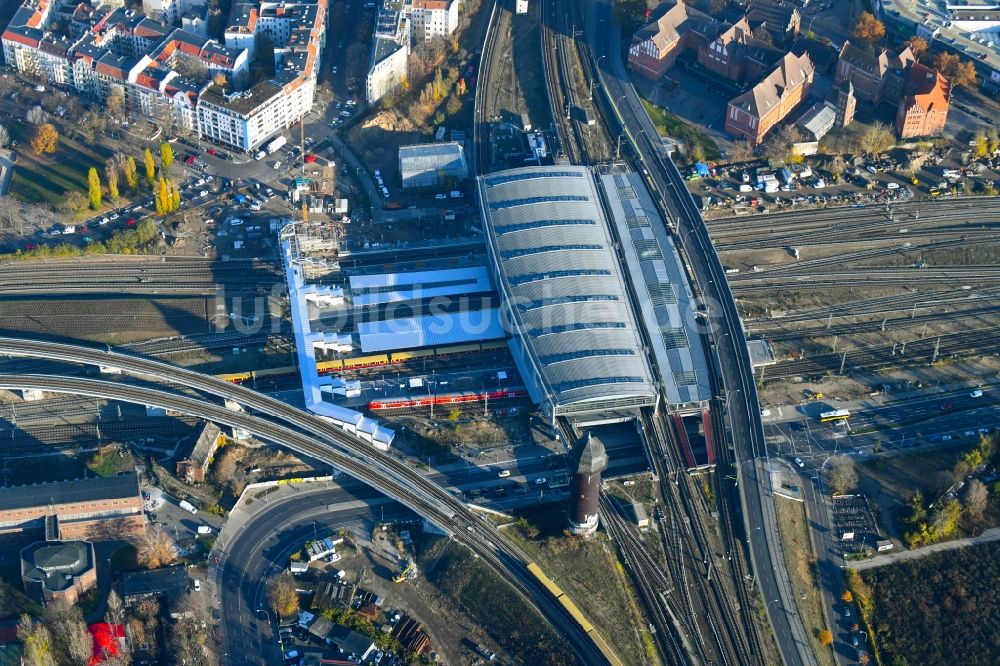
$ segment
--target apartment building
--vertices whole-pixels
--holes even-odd
[[[53,29],[49,0],[25,0],[1,36],[5,58],[9,65],[103,100],[116,88],[124,91],[127,108],[164,122],[167,118],[203,138],[247,153],[298,121],[312,107],[321,51],[325,44],[327,0],[297,0],[290,2],[233,3],[228,17],[224,44],[192,31],[177,28],[130,9],[101,7],[89,12],[75,12],[71,30],[75,38]],[[257,35],[266,34],[275,46],[275,77],[248,88],[249,68]],[[174,23],[202,5],[194,0],[146,0],[146,10]]]
[[[771,129],[786,117],[807,97],[815,75],[815,69],[808,54],[796,55],[788,52],[774,70],[750,90],[730,101],[727,110],[725,129],[728,134],[746,139],[753,145],[759,145]]]
[[[459,0],[411,0],[408,9],[414,38],[419,41],[428,41],[438,37],[446,37],[452,34],[458,28],[459,12]]]
[[[917,63],[910,68],[907,83],[907,92],[900,101],[897,109],[896,128],[901,139],[936,136],[941,135],[945,126],[949,109],[951,92],[949,82],[937,71]]]
[[[366,99],[369,104],[375,103],[398,86],[407,77],[407,68],[411,37],[410,28],[410,20],[404,12],[402,3],[398,1],[386,3],[378,13],[366,82]]]
[[[761,39],[765,39],[774,45],[785,48],[789,47],[799,34],[801,15],[796,7],[788,0],[753,0],[749,4],[746,17],[755,35]]]

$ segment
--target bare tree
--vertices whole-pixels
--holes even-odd
[[[173,66],[174,70],[181,76],[191,79],[199,85],[208,82],[210,75],[209,69],[205,63],[198,58],[190,57],[180,57],[175,59]]]
[[[65,662],[72,666],[87,666],[92,656],[93,650],[93,637],[88,631],[79,607],[64,603],[49,603],[43,617],[45,623],[52,635],[54,650],[63,657]]]
[[[32,666],[58,666],[56,654],[51,633],[45,625],[40,622],[36,622],[27,614],[22,614],[17,627],[17,636],[23,645],[23,656],[25,664]]]
[[[108,624],[122,624],[124,616],[124,606],[118,593],[113,588],[109,593],[106,602],[106,606],[105,619]]]
[[[6,127],[0,125],[0,148],[6,148],[10,141],[9,132]]]
[[[988,505],[989,499],[989,492],[985,485],[978,479],[972,479],[966,487],[964,501],[966,510],[970,518],[975,522],[979,522],[982,518]]]
[[[48,121],[48,113],[39,105],[35,105],[28,110],[26,114],[26,118],[29,123],[36,126],[42,125]]]
[[[732,163],[739,163],[751,161],[753,158],[753,147],[744,139],[733,141],[729,151],[729,161]]]
[[[895,138],[890,128],[884,123],[880,121],[876,121],[861,135],[859,143],[861,149],[864,153],[869,155],[881,153],[891,147],[895,144]]]
[[[176,546],[172,538],[162,529],[156,527],[148,530],[139,542],[137,547],[139,563],[146,568],[153,569],[159,568],[172,562],[176,556]]]
[[[839,495],[855,488],[858,481],[857,471],[852,460],[846,456],[842,455],[831,457],[830,464],[830,468],[827,474],[829,483],[834,494]]]
[[[118,86],[113,86],[105,100],[105,110],[108,116],[112,121],[120,123],[123,120],[125,111],[125,99],[124,90]]]

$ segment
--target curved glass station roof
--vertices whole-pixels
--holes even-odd
[[[513,334],[512,348],[524,377],[533,377],[535,386],[527,386],[538,403],[548,402],[556,414],[640,406],[654,403],[656,396],[606,220],[592,174],[583,166],[524,167],[481,177],[481,199],[499,288],[504,297],[506,324]]]

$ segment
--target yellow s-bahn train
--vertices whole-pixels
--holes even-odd
[[[528,562],[527,569],[563,607],[594,643],[612,666],[624,666],[621,661],[596,629],[586,618],[575,604],[559,587],[556,583],[546,576],[540,567],[535,562]]]
[[[479,343],[473,343],[412,350],[317,362],[317,372],[322,375],[351,370],[400,364],[422,359],[439,358],[487,351],[494,351],[505,349],[507,345],[506,340],[496,340]],[[217,378],[236,383],[240,383],[263,378],[297,373],[297,367],[293,366],[218,375]]]

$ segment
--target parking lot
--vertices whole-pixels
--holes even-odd
[[[855,157],[840,162],[828,157],[807,158],[801,164],[777,165],[761,160],[731,165],[706,164],[701,168],[689,168],[686,172],[689,189],[701,205],[706,217],[716,217],[831,205],[873,205],[970,193],[981,194],[994,192],[1000,188],[1000,157],[971,159],[967,153],[945,148],[934,150],[916,160],[900,149],[871,158]]]
[[[832,507],[832,521],[835,537],[839,542],[844,553],[856,553],[875,548],[876,542],[881,538],[866,496],[861,494],[835,496],[831,497]]]

